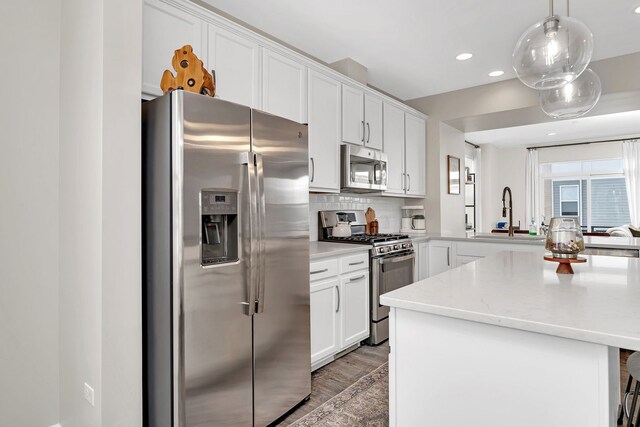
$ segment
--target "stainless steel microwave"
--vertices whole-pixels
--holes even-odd
[[[355,146],[348,144],[341,145],[341,189],[353,192],[364,192],[385,191],[387,187],[387,156],[382,152],[368,148]]]

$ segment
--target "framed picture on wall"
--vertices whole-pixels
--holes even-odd
[[[448,164],[448,194],[460,195],[460,184],[461,180],[460,173],[460,159],[449,155],[447,156]]]

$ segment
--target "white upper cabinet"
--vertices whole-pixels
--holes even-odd
[[[426,159],[425,155],[426,143],[426,124],[424,119],[407,113],[405,115],[405,150],[406,195],[415,196],[425,196],[425,177]]]
[[[341,103],[341,84],[336,80],[320,72],[310,69],[308,77],[308,94],[309,104],[308,108],[309,164],[310,190],[326,192],[340,192],[340,143]]]
[[[375,149],[382,150],[383,144],[383,103],[381,99],[371,95],[360,89],[344,84],[342,86],[342,141],[353,144],[362,145]]]
[[[145,0],[143,7],[143,49],[142,72],[142,92],[149,98],[162,95],[160,83],[164,70],[168,69],[175,75],[171,62],[174,51],[187,44],[192,46],[195,53],[207,67],[206,53],[203,48],[203,22],[197,17],[157,0]]]
[[[405,191],[405,116],[404,111],[390,104],[384,103],[384,121],[383,131],[384,151],[388,158],[387,171],[387,187],[386,194],[395,194],[404,195]]]
[[[301,123],[307,123],[307,70],[306,66],[280,54],[262,47],[262,110],[275,115],[280,116]]]
[[[257,43],[214,25],[208,24],[208,63],[209,71],[215,70],[216,84],[216,96],[222,99],[254,108],[260,108],[260,48]]]
[[[344,84],[342,86],[342,141],[353,144],[363,145],[365,136],[364,105],[364,91]]]
[[[381,99],[365,92],[364,101],[365,123],[366,136],[363,144],[367,147],[379,150],[383,150],[383,103]]]

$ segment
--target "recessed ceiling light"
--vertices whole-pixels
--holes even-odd
[[[489,76],[493,77],[497,77],[503,75],[504,73],[505,72],[501,70],[497,70],[489,73]]]
[[[555,132],[551,132],[546,135],[551,136],[557,135],[557,133]]]
[[[640,14],[640,6],[639,6],[634,9],[634,13],[639,14]]]
[[[470,53],[463,53],[456,56],[456,59],[462,61],[470,59],[473,55]]]

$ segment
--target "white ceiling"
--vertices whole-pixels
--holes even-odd
[[[369,83],[402,99],[410,99],[484,84],[516,77],[510,65],[511,53],[518,38],[529,26],[542,19],[548,14],[548,2],[544,0],[515,1],[511,0],[390,0],[204,0],[211,5],[328,63],[350,57],[369,69]],[[594,60],[640,51],[640,14],[633,14],[634,8],[640,5],[640,0],[572,0],[570,15],[582,21],[593,31],[595,43]],[[462,62],[455,60],[455,56],[463,51],[475,54],[472,59]],[[490,78],[487,73],[497,69],[506,71],[502,77]],[[564,1],[556,1],[556,11],[564,12]]]
[[[466,133],[465,140],[480,145],[489,143],[498,146],[505,147],[551,145],[564,142],[587,141],[640,135],[640,110],[620,113],[586,117],[569,120],[564,120],[514,127]],[[548,135],[552,132],[556,135]]]

